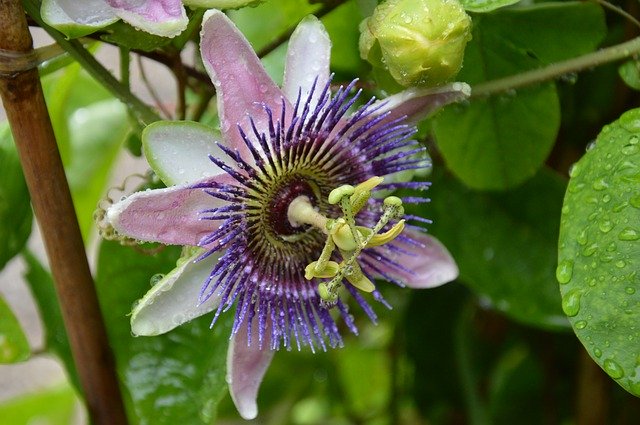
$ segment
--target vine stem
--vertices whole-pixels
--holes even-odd
[[[560,62],[554,63],[545,67],[521,73],[508,77],[478,84],[472,87],[471,98],[478,98],[490,96],[496,94],[551,80],[567,74],[573,73],[598,66],[607,63],[630,57],[640,53],[640,36],[626,42],[575,58]]]
[[[91,419],[97,425],[126,425],[127,420],[108,340],[67,181],[45,102],[36,63],[25,59],[33,57],[32,41],[23,9],[19,0],[5,0],[0,2],[0,69],[0,93],[18,152],[31,198],[34,211],[39,223],[52,272],[65,326]]]

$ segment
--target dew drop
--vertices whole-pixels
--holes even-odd
[[[592,255],[596,252],[598,248],[598,244],[596,243],[592,243],[584,248],[582,252],[582,255],[586,257],[588,257]]]
[[[159,274],[154,274],[150,279],[150,284],[152,287],[154,286],[164,278],[165,276],[164,274],[158,273]]]
[[[608,194],[605,194],[602,198],[602,202],[606,203],[610,202],[611,198],[612,197]]]
[[[636,229],[629,227],[627,227],[621,231],[618,236],[619,239],[623,241],[634,241],[640,239],[640,231],[639,233]]]
[[[636,292],[635,288],[631,287],[627,287],[626,289],[625,287],[625,292],[630,295],[632,295]]]
[[[624,268],[626,265],[625,261],[621,260],[619,260],[615,263],[616,267],[620,268]]]
[[[573,272],[573,266],[574,264],[572,260],[565,260],[560,262],[556,270],[556,275],[557,279],[560,284],[566,284],[571,280]]]
[[[574,163],[569,169],[569,175],[571,178],[575,178],[576,177],[580,174],[581,168],[578,163]]]
[[[603,362],[603,367],[606,373],[614,379],[621,379],[624,375],[624,371],[622,367],[615,361],[611,359],[608,359]]]
[[[588,239],[586,229],[583,229],[578,235],[577,237],[577,241],[579,244],[584,246],[587,243]]]
[[[608,233],[613,227],[613,223],[609,220],[603,220],[598,223],[598,225],[599,229],[604,233]]]
[[[584,329],[587,325],[587,323],[585,320],[581,320],[575,323],[575,328],[579,330],[580,330]]]
[[[593,353],[596,358],[600,358],[602,356],[602,352],[599,348],[595,348],[593,352]]]
[[[622,153],[626,155],[632,155],[638,152],[640,149],[637,145],[626,145],[628,146],[624,146],[621,150]]]
[[[580,309],[580,300],[582,293],[580,289],[574,289],[566,293],[562,298],[562,308],[564,312],[567,316],[572,317],[577,315]]]
[[[609,185],[608,184],[604,178],[597,178],[592,184],[592,188],[597,191],[601,191],[606,189]]]
[[[607,247],[606,249],[608,252],[612,252],[616,251],[617,248],[615,242],[611,242]]]

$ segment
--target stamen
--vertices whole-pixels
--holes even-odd
[[[380,177],[374,177],[355,186],[343,185],[331,191],[328,197],[329,204],[340,205],[343,216],[335,219],[327,218],[316,210],[307,196],[300,196],[293,200],[288,209],[288,221],[294,228],[306,224],[312,225],[327,235],[326,241],[320,257],[306,266],[304,275],[307,280],[318,278],[332,278],[328,281],[323,281],[318,284],[318,293],[326,307],[335,306],[338,300],[338,290],[345,278],[352,286],[366,292],[374,292],[375,286],[362,270],[357,260],[363,249],[382,245],[390,242],[400,235],[404,228],[404,219],[400,220],[387,231],[380,233],[391,220],[400,218],[405,214],[401,199],[394,196],[384,198],[381,217],[373,228],[357,226],[355,222],[355,216],[369,201],[373,189],[384,180]],[[330,259],[337,247],[343,262],[338,263]]]

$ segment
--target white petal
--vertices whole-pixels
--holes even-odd
[[[208,154],[219,158],[227,157],[215,143],[221,139],[221,134],[208,127],[197,122],[179,121],[158,121],[146,127],[142,135],[142,143],[145,156],[153,169],[167,186],[191,183],[225,172],[209,160]]]
[[[86,0],[81,2],[72,0],[43,0],[41,7],[41,16],[46,23],[59,30],[69,37],[76,37],[89,34],[100,28],[104,27],[113,23],[119,19],[115,14],[111,7],[106,4],[104,0]]]
[[[244,324],[230,342],[227,358],[227,381],[232,399],[238,411],[243,418],[248,420],[253,419],[257,416],[257,395],[261,383],[275,352],[267,348],[260,349],[257,338],[253,338],[251,346],[247,344],[247,325]],[[253,323],[257,325],[257,320]]]
[[[289,42],[285,67],[283,89],[286,96],[291,102],[295,104],[300,88],[302,101],[306,100],[314,83],[317,79],[312,106],[316,105],[318,101],[318,96],[329,80],[330,72],[329,68],[330,62],[331,41],[321,21],[311,14],[301,21],[292,35]]]
[[[220,256],[212,255],[198,262],[193,261],[204,252],[198,249],[198,252],[185,260],[157,283],[153,287],[139,302],[132,311],[131,326],[133,334],[141,336],[149,336],[163,334],[182,324],[194,319],[215,309],[219,303],[219,293],[214,293],[208,300],[201,304],[199,302],[199,295],[203,285]]]

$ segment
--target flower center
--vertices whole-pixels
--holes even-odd
[[[357,258],[364,249],[383,245],[395,239],[404,230],[404,210],[401,199],[394,196],[386,197],[383,202],[382,213],[377,223],[371,228],[356,226],[355,216],[367,203],[371,196],[371,190],[384,180],[380,177],[373,177],[357,186],[343,185],[331,191],[327,200],[330,205],[339,205],[343,216],[336,219],[329,219],[316,210],[307,196],[302,195],[294,199],[289,206],[287,213],[289,224],[295,227],[307,224],[315,227],[326,235],[326,241],[319,258],[305,266],[305,279],[310,280],[317,278],[329,278],[329,281],[321,281],[318,285],[318,293],[327,307],[334,306],[338,298],[337,292],[344,278],[356,288],[366,292],[371,292],[376,288],[360,267]],[[389,222],[395,219],[400,219],[395,225],[388,227]],[[342,259],[340,264],[330,258]],[[334,258],[334,252],[340,253]],[[387,230],[381,233],[386,226]]]
[[[269,207],[269,222],[272,229],[280,236],[290,236],[305,230],[298,227],[293,227],[287,217],[289,206],[295,199],[301,196],[307,197],[314,207],[317,203],[319,195],[319,190],[315,183],[304,180],[299,177],[295,177],[284,184],[283,184],[274,197]]]

